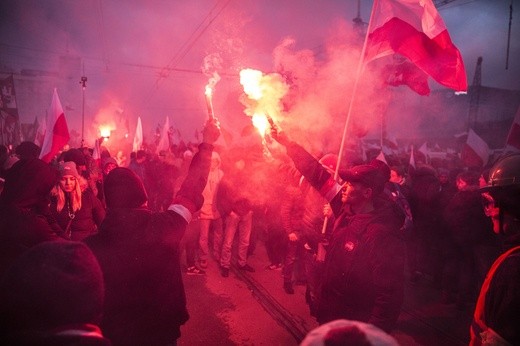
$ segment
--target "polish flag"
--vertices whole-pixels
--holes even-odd
[[[45,162],[49,163],[68,142],[70,137],[64,112],[57,93],[57,89],[55,87],[50,110],[50,114],[47,120],[46,130],[40,155],[40,159]]]
[[[506,142],[506,150],[509,151],[520,151],[520,106],[516,114],[510,129]]]
[[[132,151],[135,152],[136,152],[142,148],[143,142],[143,136],[141,119],[142,118],[138,117],[137,125],[135,134],[133,142],[133,147]]]
[[[170,146],[169,135],[169,131],[170,127],[169,122],[169,118],[167,115],[165,123],[163,127],[160,140],[157,146],[156,151],[158,153],[161,151],[169,151]]]
[[[461,54],[452,41],[442,19],[431,0],[375,0],[372,11],[368,32],[368,37],[365,50],[365,63],[384,56],[399,54],[405,57],[439,83],[456,91],[467,91],[467,79]]]
[[[462,150],[461,155],[462,160],[467,167],[482,167],[488,163],[490,151],[488,144],[471,129],[470,129],[468,133],[468,137],[466,142]]]

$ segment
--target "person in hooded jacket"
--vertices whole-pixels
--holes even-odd
[[[217,121],[208,121],[203,132],[203,141],[199,146],[199,152],[194,156],[187,175],[173,202],[166,211],[154,213],[147,208],[147,196],[142,180],[128,168],[117,167],[110,172],[105,181],[105,194],[107,209],[106,217],[100,227],[99,233],[86,239],[86,243],[97,257],[104,274],[106,292],[104,314],[101,327],[106,336],[116,345],[175,345],[180,335],[180,327],[189,319],[180,265],[179,244],[194,213],[202,206],[203,200],[202,192],[207,180],[214,143],[220,134]]]
[[[382,194],[386,179],[376,167],[369,165],[356,166],[341,175],[346,184],[340,184],[334,180],[333,175],[299,145],[289,140],[284,133],[273,127],[271,136],[284,146],[300,172],[329,202],[335,217],[335,221],[323,268],[323,275],[316,308],[316,316],[318,323],[322,324],[338,319],[348,319],[370,323],[388,332],[393,329],[397,321],[403,301],[404,285],[405,244],[400,230],[404,217],[397,205]]]
[[[4,271],[14,259],[26,250],[42,242],[62,239],[59,235],[61,230],[55,219],[51,216],[49,206],[49,194],[57,179],[56,172],[45,162],[36,158],[26,158],[16,162],[6,173],[4,188],[0,196],[0,273]]]

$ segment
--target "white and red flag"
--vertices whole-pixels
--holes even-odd
[[[519,107],[516,114],[511,126],[506,142],[506,150],[509,151],[520,151],[520,107]]]
[[[461,54],[457,48],[452,42],[446,27],[432,0],[375,0],[370,20],[364,58],[366,63],[378,58],[394,54],[399,54],[405,57],[439,83],[456,91],[467,91],[467,79]]]
[[[490,151],[488,144],[479,136],[471,129],[470,129],[468,133],[467,141],[462,149],[461,158],[465,165],[469,167],[482,167],[487,164],[489,159]]]
[[[160,151],[169,151],[170,145],[170,140],[169,135],[170,131],[169,118],[167,115],[161,134],[160,140],[158,144],[156,149],[156,153],[159,154]]]
[[[45,136],[43,141],[42,148],[40,155],[40,159],[48,163],[53,159],[56,154],[68,143],[70,137],[64,112],[58,96],[57,90],[55,87],[53,94],[50,111],[47,121]]]
[[[143,135],[141,119],[142,118],[138,117],[135,135],[134,134],[133,147],[132,151],[135,152],[136,152],[142,148],[143,142]]]

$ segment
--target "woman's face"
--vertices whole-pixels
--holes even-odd
[[[60,185],[61,189],[65,192],[71,192],[75,189],[77,181],[75,176],[71,175],[64,175],[60,180]]]

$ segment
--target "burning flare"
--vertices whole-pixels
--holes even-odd
[[[247,115],[251,116],[253,124],[263,138],[269,126],[274,120],[270,116],[279,117],[282,111],[281,99],[287,92],[289,88],[284,81],[281,75],[274,73],[265,75],[260,71],[252,69],[244,69],[240,71],[240,81],[248,98],[243,104],[247,107],[244,111]]]

